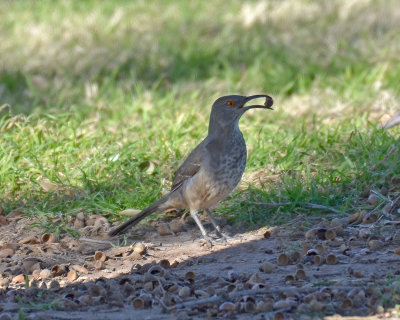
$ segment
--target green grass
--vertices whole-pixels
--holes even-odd
[[[220,206],[219,213],[231,216],[234,222],[249,225],[262,225],[284,222],[298,214],[322,213],[303,208],[295,203],[314,202],[352,213],[365,205],[365,190],[387,187],[393,194],[399,187],[399,152],[387,155],[392,145],[399,147],[398,129],[386,132],[377,127],[380,117],[398,110],[400,85],[398,1],[373,0],[360,2],[330,1],[313,2],[305,0],[231,2],[175,1],[40,1],[28,3],[22,0],[0,2],[0,115],[0,203],[8,213],[17,207],[37,217],[40,225],[54,229],[50,217],[74,215],[79,210],[115,217],[124,208],[143,208],[168,190],[175,171],[184,157],[206,134],[210,107],[216,97],[232,93],[268,93],[275,98],[275,112],[258,111],[243,116],[241,124],[250,153],[246,173],[263,170],[267,175],[278,174],[279,180],[236,192]],[[268,209],[247,202],[293,202],[292,206]],[[53,183],[54,189],[46,190],[46,182]]]

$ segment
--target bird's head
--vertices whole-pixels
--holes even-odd
[[[219,97],[214,103],[212,107],[211,116],[211,122],[217,122],[221,125],[228,125],[237,122],[244,113],[248,110],[256,108],[268,109],[272,110],[273,100],[270,96],[266,95],[254,95],[250,96],[232,95]],[[258,98],[265,98],[265,101],[263,105],[259,104],[250,104],[251,101]]]

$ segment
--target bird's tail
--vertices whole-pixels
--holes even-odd
[[[159,211],[163,211],[166,209],[163,205],[167,202],[168,198],[168,194],[166,197],[164,197],[157,201],[152,204],[131,218],[126,222],[114,229],[109,232],[108,235],[112,237],[124,232],[131,227],[135,225],[141,221],[141,220],[155,212]]]

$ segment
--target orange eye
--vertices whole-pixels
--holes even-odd
[[[228,101],[227,104],[229,107],[233,107],[234,106],[234,102],[232,101]]]

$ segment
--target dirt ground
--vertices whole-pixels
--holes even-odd
[[[101,216],[80,216],[82,222],[70,221],[79,231],[86,231],[87,235],[78,239],[65,235],[58,238],[51,234],[42,234],[39,229],[30,227],[33,221],[16,211],[3,218],[0,231],[0,319],[201,319],[205,318],[230,319],[342,319],[400,319],[400,219],[381,219],[361,212],[349,217],[314,223],[314,227],[304,227],[301,217],[281,227],[264,228],[245,233],[237,233],[228,226],[223,229],[232,231],[227,241],[216,241],[211,248],[200,239],[200,234],[194,224],[180,218],[166,218],[153,222],[151,227],[136,229],[132,236],[119,239],[108,239],[103,235],[110,227]],[[90,220],[102,220],[97,225]]]

